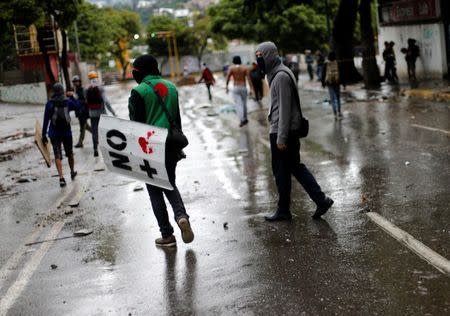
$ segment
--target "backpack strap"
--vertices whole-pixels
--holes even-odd
[[[174,120],[170,114],[164,101],[161,96],[160,96],[158,91],[153,84],[149,81],[144,81],[146,84],[150,86],[156,95],[158,100],[158,102],[162,108],[168,120],[171,127],[176,127],[176,124]]]
[[[301,108],[300,103],[300,97],[297,88],[297,86],[294,80],[291,76],[288,71],[284,70],[278,70],[280,71],[276,72],[274,77],[278,74],[284,72],[282,73],[286,73],[290,79],[292,90],[293,88],[294,94],[294,96],[300,115],[301,120],[303,117]]]

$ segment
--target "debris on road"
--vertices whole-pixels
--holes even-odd
[[[28,243],[25,244],[25,246],[29,246],[33,245],[47,242],[60,240],[77,237],[82,237],[87,236],[93,233],[93,230],[83,229],[82,229],[75,232],[70,236],[61,237],[50,239],[44,240]]]
[[[58,266],[54,264],[50,264],[52,265],[50,266],[52,270],[54,270],[58,268]]]
[[[142,185],[136,185],[133,190],[134,192],[139,191],[145,190],[144,189]]]
[[[409,166],[410,164],[409,160],[408,162],[407,160],[405,163],[405,166]]]
[[[32,182],[37,180],[37,178],[32,176],[22,176],[24,177],[20,177],[17,181],[17,183],[27,183]]]
[[[228,222],[224,222],[223,225],[223,227],[226,231],[228,228]]]
[[[236,112],[236,110],[234,106],[232,105],[223,105],[220,109],[220,113],[227,113]]]

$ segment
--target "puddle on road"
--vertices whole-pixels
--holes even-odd
[[[93,238],[96,244],[94,249],[92,250],[92,254],[82,260],[86,263],[98,260],[113,265],[116,263],[118,249],[119,235],[118,229],[113,225],[109,226],[101,226],[96,229],[93,234]]]

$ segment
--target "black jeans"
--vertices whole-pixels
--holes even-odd
[[[286,214],[286,213],[290,213],[291,191],[291,175],[293,175],[302,186],[310,197],[318,206],[323,204],[325,199],[325,195],[313,176],[304,164],[300,163],[300,142],[298,136],[290,135],[287,142],[287,149],[282,151],[277,148],[277,134],[270,134],[270,139],[272,158],[272,168],[279,194],[278,208],[278,212]]]
[[[164,196],[165,195],[172,207],[174,214],[175,221],[177,221],[183,217],[188,218],[182,198],[175,183],[176,175],[176,168],[177,162],[176,155],[166,151],[166,167],[170,183],[173,186],[174,190],[169,190],[147,184],[147,189],[151,200],[152,208],[156,218],[163,238],[166,238],[174,233],[174,229],[170,223]]]
[[[97,150],[98,146],[98,129],[100,117],[91,117],[91,128],[93,143],[94,150]]]

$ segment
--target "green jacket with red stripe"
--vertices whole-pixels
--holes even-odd
[[[161,78],[160,76],[148,75],[144,79],[138,86],[132,89],[130,98],[129,99],[129,114],[130,120],[165,128],[170,128],[170,124],[165,113],[162,108],[155,93],[152,88],[147,82],[150,82],[158,91],[165,103],[170,115],[177,125],[181,130],[181,122],[178,99],[178,95],[176,87],[170,82]]]

